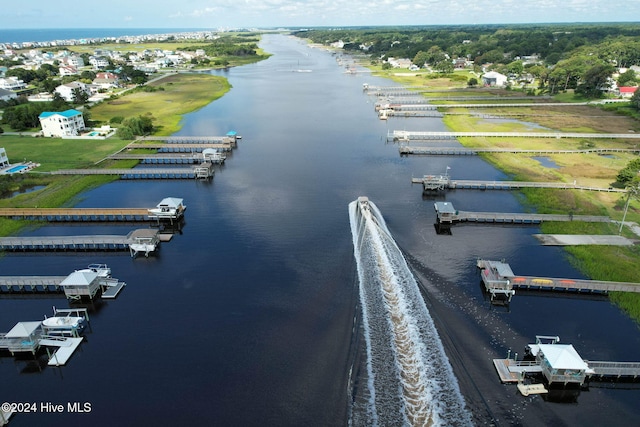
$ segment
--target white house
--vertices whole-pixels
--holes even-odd
[[[82,113],[79,111],[72,109],[61,112],[44,112],[40,114],[39,118],[42,129],[43,136],[50,137],[57,136],[55,137],[74,136],[79,135],[81,131],[85,129],[85,125]]]
[[[481,77],[483,85],[490,86],[505,86],[507,81],[507,76],[494,71],[490,71],[485,74]]]
[[[76,75],[79,74],[77,68],[70,66],[60,66],[59,68],[59,72],[60,76]]]
[[[84,92],[88,95],[91,95],[91,91],[88,85],[78,81],[74,81],[69,83],[58,86],[55,90],[61,97],[67,101],[72,102],[74,99],[74,90],[79,89]]]
[[[25,89],[27,85],[23,81],[15,77],[8,77],[4,78],[0,78],[0,88],[3,89],[14,91],[18,90]]]
[[[6,152],[7,151],[3,148],[0,148],[0,169],[4,168],[10,165]]]

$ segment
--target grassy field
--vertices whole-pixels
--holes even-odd
[[[50,207],[73,206],[81,193],[117,179],[110,176],[53,176],[45,173],[53,170],[96,167],[113,168],[130,168],[138,164],[136,160],[102,161],[109,155],[120,150],[130,142],[114,138],[104,140],[47,138],[1,134],[0,146],[6,149],[10,162],[17,163],[25,160],[41,164],[35,170],[27,174],[3,178],[3,189],[6,193],[36,188],[33,191],[0,200],[0,207]],[[140,92],[125,94],[116,99],[101,104],[91,109],[92,119],[106,123],[114,116],[128,117],[151,113],[156,120],[154,124],[160,128],[158,135],[168,135],[178,130],[182,115],[198,109],[225,94],[230,87],[226,79],[210,75],[177,73],[151,84],[165,89],[152,92]],[[0,236],[16,234],[21,228],[39,226],[38,222],[18,221],[0,218]]]
[[[206,74],[174,73],[148,84],[158,90],[151,92],[145,92],[125,93],[115,99],[104,101],[91,109],[91,119],[100,123],[107,123],[115,116],[128,117],[150,114],[155,118],[154,125],[158,127],[157,135],[169,135],[179,130],[182,115],[195,111],[221,97],[230,90],[231,86],[225,78]]]
[[[566,107],[526,107],[474,109],[473,112],[482,112],[496,116],[505,115],[503,120],[483,119],[472,116],[466,108],[442,110],[463,115],[445,115],[444,122],[451,131],[528,131],[552,131],[598,133],[619,133],[640,132],[640,121],[624,114],[616,114],[616,109],[577,105]],[[512,179],[528,181],[576,182],[582,185],[608,188],[615,183],[617,174],[631,159],[637,159],[637,154],[617,154],[604,156],[593,154],[563,154],[544,155],[558,167],[552,168],[544,167],[529,155],[499,154],[483,155],[484,159],[509,175]],[[519,193],[521,201],[529,210],[544,213],[562,213],[606,215],[615,220],[622,220],[626,196],[614,193],[542,189],[524,189]],[[591,278],[599,280],[640,282],[640,247],[575,246],[566,248],[571,263]],[[615,147],[624,148],[636,148],[637,140],[580,139],[460,138],[460,142],[466,147],[491,147],[556,150]],[[497,89],[475,89],[463,88],[462,82],[445,79],[431,79],[422,74],[409,75],[373,68],[376,73],[408,86],[424,86],[423,93],[430,98],[443,97],[442,89],[447,89],[449,94],[498,95],[506,96],[524,93]],[[542,232],[553,234],[618,234],[617,224],[544,223],[541,227]],[[640,294],[624,293],[612,293],[609,298],[635,320],[640,323]],[[640,223],[640,201],[632,200],[625,220]],[[581,102],[585,100],[566,93],[555,98],[559,102]],[[639,238],[625,227],[622,234],[632,238]],[[506,114],[513,113],[524,115],[516,121]]]

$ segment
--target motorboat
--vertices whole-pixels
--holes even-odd
[[[42,322],[42,326],[46,329],[64,330],[79,329],[83,327],[84,317],[68,316],[54,316],[44,319]]]

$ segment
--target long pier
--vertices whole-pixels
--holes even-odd
[[[482,223],[521,224],[538,224],[547,221],[552,221],[567,222],[571,221],[594,222],[611,222],[610,218],[606,216],[576,215],[550,214],[526,213],[481,212],[463,211],[456,210],[450,202],[435,202],[434,206],[437,216],[437,220],[439,224],[450,224],[462,222]]]
[[[388,131],[387,140],[392,141],[423,141],[446,140],[452,140],[463,137],[513,138],[553,138],[557,139],[564,138],[582,138],[605,139],[640,139],[640,133],[628,133],[624,134],[604,133],[588,133],[566,132],[423,132],[399,130]]]
[[[578,150],[561,150],[539,149],[498,148],[473,148],[451,147],[415,146],[403,144],[398,148],[401,155],[407,155],[411,154],[418,155],[441,156],[472,155],[477,155],[485,153],[492,154],[525,154],[534,155],[557,154],[597,154],[620,153],[636,153],[640,152],[640,148],[597,148]]]
[[[212,160],[210,160],[201,153],[177,153],[173,152],[171,153],[138,154],[126,153],[120,153],[112,155],[108,158],[115,160],[140,160],[142,164],[197,164]],[[217,163],[223,163],[226,157],[219,156],[214,162]]]
[[[146,256],[150,252],[156,249],[160,241],[158,237],[158,231],[149,229],[142,229],[133,231],[125,235],[94,235],[72,236],[49,236],[15,237],[0,237],[0,250],[7,251],[108,251],[128,250],[132,252],[132,256],[137,252],[144,251]],[[135,249],[141,244],[147,245],[144,249]]]
[[[157,218],[151,218],[147,208],[0,208],[0,217],[5,217],[13,219],[40,220],[44,220],[52,222],[107,222],[116,221],[131,222],[156,220]]]
[[[194,153],[201,152],[205,149],[210,148],[225,151],[231,151],[233,147],[230,143],[199,143],[163,144],[157,143],[131,142],[125,149],[143,148],[146,149],[155,149],[161,152],[188,153]]]
[[[617,282],[582,279],[573,279],[515,275],[508,264],[502,261],[496,261],[477,259],[477,266],[481,271],[481,277],[486,290],[491,296],[492,303],[496,297],[505,297],[508,302],[514,294],[516,289],[556,291],[579,293],[594,293],[627,292],[640,293],[640,283],[628,282]]]
[[[572,189],[590,191],[627,193],[626,189],[618,189],[610,187],[605,188],[603,187],[583,186],[576,183],[548,182],[506,181],[466,180],[453,180],[447,175],[426,175],[421,178],[412,178],[412,184],[423,184],[423,192],[428,192],[443,191],[449,189],[494,190],[509,190],[526,188]]]
[[[207,179],[212,177],[215,172],[211,163],[203,163],[199,166],[186,168],[185,167],[151,168],[115,169],[81,169],[61,170],[48,172],[53,175],[117,175],[122,179]]]

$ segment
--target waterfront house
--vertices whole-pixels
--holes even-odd
[[[43,136],[48,137],[78,136],[81,131],[85,129],[85,125],[82,113],[73,109],[72,109],[61,112],[44,112],[40,114],[39,118],[42,129]]]

